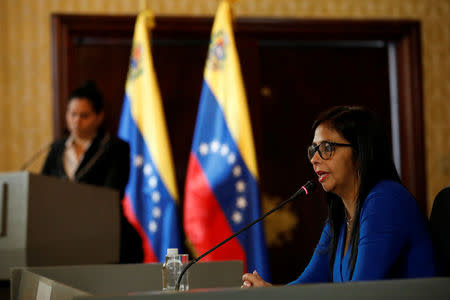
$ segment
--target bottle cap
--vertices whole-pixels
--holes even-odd
[[[178,255],[178,249],[176,248],[168,248],[167,251],[167,256],[169,256]]]

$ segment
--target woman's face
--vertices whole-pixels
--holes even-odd
[[[74,98],[69,101],[67,110],[66,115],[66,120],[68,128],[72,135],[78,138],[91,138],[95,136],[99,127],[103,120],[103,112],[96,113],[91,103],[87,99],[83,98]]]
[[[356,190],[359,186],[357,172],[354,161],[352,147],[344,146],[335,146],[330,158],[326,160],[321,158],[318,151],[311,157],[311,162],[316,173],[323,188],[327,192],[332,192],[344,199],[346,197],[354,197],[356,194]],[[316,128],[313,141],[313,145],[318,145],[325,141],[336,143],[348,144],[350,143],[335,130],[325,124],[321,124]]]

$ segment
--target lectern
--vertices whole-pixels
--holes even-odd
[[[120,230],[120,204],[118,191],[91,185],[74,183],[66,180],[24,172],[0,173],[0,279],[9,279],[9,268],[21,266],[41,266],[116,263],[119,261]]]

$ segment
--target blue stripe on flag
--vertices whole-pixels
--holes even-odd
[[[179,238],[179,228],[175,203],[161,179],[158,171],[153,162],[144,139],[131,114],[130,105],[130,99],[126,93],[124,101],[118,135],[130,144],[130,177],[125,192],[129,197],[138,220],[150,241],[152,249],[160,262],[164,261],[167,248],[176,248],[181,249],[181,244]]]

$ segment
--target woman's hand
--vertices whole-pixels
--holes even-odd
[[[272,286],[271,284],[263,280],[259,275],[256,270],[252,272],[254,273],[245,273],[242,277],[243,284],[242,284],[241,288],[261,287],[265,287]]]

